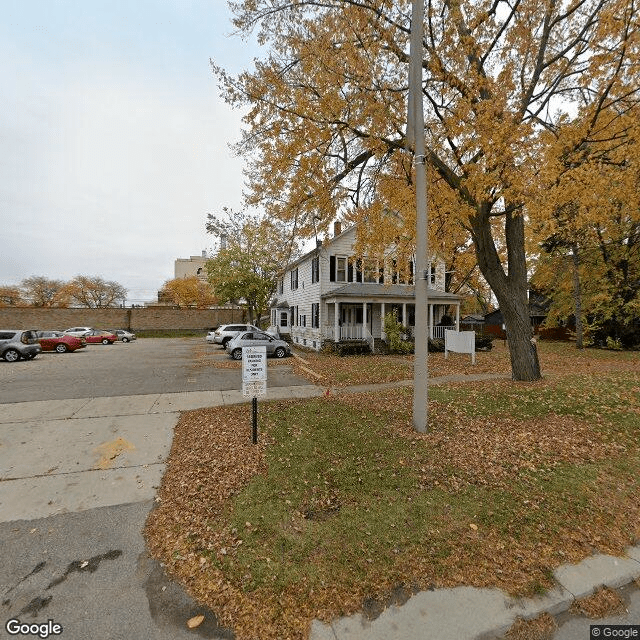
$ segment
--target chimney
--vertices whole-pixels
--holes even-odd
[[[206,258],[206,250],[202,250],[202,258]]]
[[[335,237],[341,234],[342,231],[341,226],[341,222],[339,221],[335,221],[334,224],[334,237]]]

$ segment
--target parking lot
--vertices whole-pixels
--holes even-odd
[[[241,388],[241,369],[217,368],[214,363],[230,361],[229,356],[219,346],[207,344],[203,337],[192,338],[147,338],[128,343],[118,342],[112,345],[93,344],[72,353],[43,352],[33,360],[10,363],[0,360],[0,403],[25,402],[44,400],[119,396],[194,391],[225,391]],[[308,384],[306,380],[294,374],[291,366],[283,365],[269,368],[268,387],[294,386]]]

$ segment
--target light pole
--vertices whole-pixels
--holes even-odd
[[[424,0],[413,0],[412,6],[410,53],[408,114],[407,132],[408,144],[414,146],[416,198],[416,238],[415,323],[414,385],[413,404],[413,425],[417,432],[425,433],[428,428],[428,303],[427,289],[429,281],[428,264],[428,241],[427,178],[426,173],[422,82],[422,63],[423,55],[422,36],[424,13]]]

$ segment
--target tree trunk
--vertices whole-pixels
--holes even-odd
[[[576,327],[576,347],[579,349],[583,349],[583,329],[582,320],[581,297],[581,289],[579,273],[579,259],[577,245],[573,244],[572,248],[573,280],[574,311]]]
[[[528,288],[524,236],[524,221],[522,216],[510,213],[505,215],[505,236],[507,249],[508,275],[504,270],[492,234],[489,203],[478,205],[476,215],[470,220],[476,255],[480,269],[496,296],[504,321],[509,346],[513,381],[534,381],[541,378],[539,362],[529,313],[528,296]]]

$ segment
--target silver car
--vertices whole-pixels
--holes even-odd
[[[291,349],[288,343],[264,332],[256,330],[248,332],[242,333],[228,342],[226,346],[227,351],[234,359],[238,360],[242,359],[242,347],[266,346],[266,351],[268,356],[272,355],[279,359],[291,354]]]
[[[91,327],[72,327],[63,331],[63,333],[77,337],[86,337],[86,335],[94,329]]]
[[[117,336],[118,340],[126,343],[137,339],[135,333],[125,330],[115,330],[111,332]]]
[[[6,362],[15,362],[21,358],[28,360],[35,358],[37,354],[41,353],[42,349],[38,342],[38,338],[36,332],[32,330],[0,330],[0,355]]]

